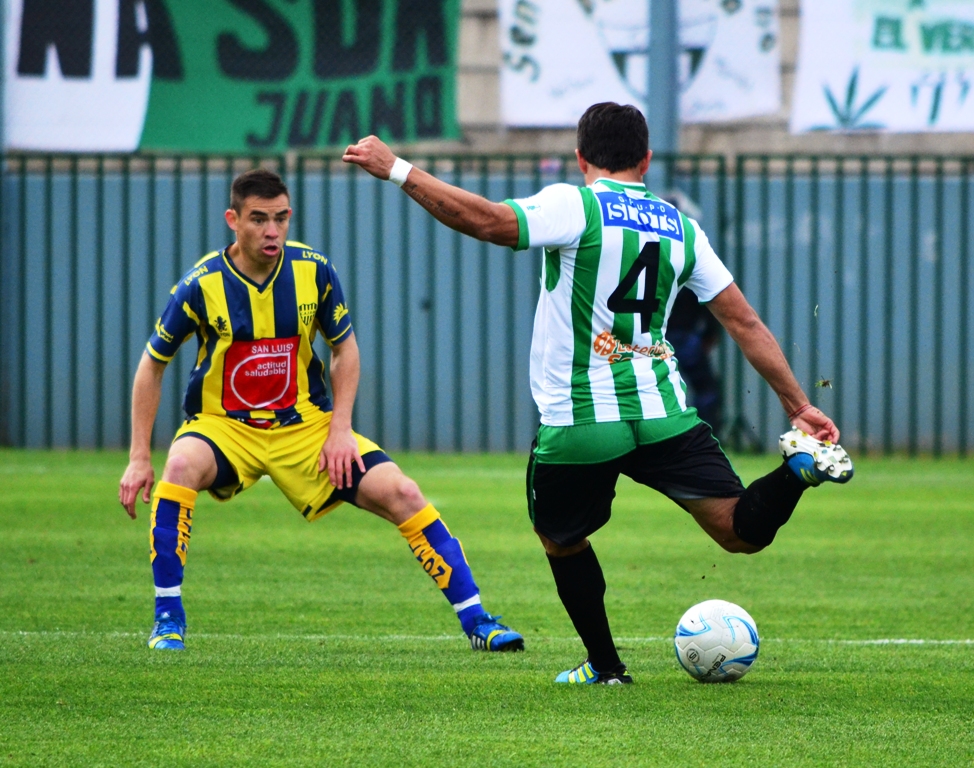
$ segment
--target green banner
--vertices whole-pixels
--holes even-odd
[[[456,56],[460,0],[150,0],[145,3],[145,31],[133,24],[132,50],[147,42],[153,53],[153,75],[140,149],[203,152],[266,152],[342,146],[370,133],[395,143],[458,137],[455,115]]]

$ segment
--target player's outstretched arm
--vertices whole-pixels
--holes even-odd
[[[792,424],[820,440],[838,441],[839,431],[830,418],[818,409],[810,405],[807,397],[797,381],[776,339],[751,306],[735,283],[731,284],[706,305],[741,349],[747,360],[768,383],[777,395]]]
[[[401,188],[440,222],[457,231],[483,241],[513,248],[518,244],[519,223],[513,209],[503,203],[494,203],[480,196],[449,184],[420,169],[400,161],[407,169],[405,180],[399,179]],[[358,165],[377,178],[388,181],[398,159],[388,146],[375,136],[368,136],[346,149],[343,158],[344,162]]]
[[[151,500],[151,492],[154,482],[154,472],[151,462],[151,438],[153,425],[160,401],[163,375],[166,366],[143,353],[134,379],[132,399],[130,461],[120,482],[119,500],[132,520],[136,518],[135,506],[141,490],[142,501],[148,504]]]
[[[346,339],[332,347],[330,371],[333,399],[333,408],[328,435],[319,454],[318,471],[328,471],[330,483],[338,490],[353,485],[352,464],[357,464],[363,474],[366,469],[360,454],[357,441],[352,432],[352,412],[360,374],[360,357],[355,336],[352,332]]]

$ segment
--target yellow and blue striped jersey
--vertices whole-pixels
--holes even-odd
[[[226,250],[205,255],[172,289],[170,299],[148,342],[146,351],[156,360],[168,364],[182,343],[195,333],[198,343],[197,359],[185,394],[184,409],[188,417],[204,412],[234,418],[261,429],[300,423],[315,410],[327,412],[333,408],[324,383],[324,367],[311,345],[319,332],[331,346],[352,336],[351,319],[335,269],[328,258],[302,243],[287,241],[276,269],[264,283],[259,286],[236,269]]]

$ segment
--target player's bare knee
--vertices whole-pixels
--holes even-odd
[[[426,505],[426,501],[417,483],[407,476],[403,475],[396,481],[395,492],[398,502],[403,506],[415,510],[421,509]]]
[[[717,529],[708,531],[716,543],[726,551],[732,554],[753,554],[762,550],[765,546],[753,544],[741,539],[734,527],[732,517],[728,516],[723,520],[721,525]]]
[[[186,487],[191,487],[193,476],[198,473],[194,467],[194,463],[187,455],[180,453],[173,453],[168,457],[162,476],[163,481]]]
[[[753,554],[764,548],[747,542],[741,539],[734,529],[732,517],[728,516],[717,521],[712,521],[703,527],[710,537],[723,549],[732,554]]]
[[[199,490],[202,486],[208,468],[195,456],[190,453],[182,452],[172,452],[167,459],[162,478],[163,481],[195,490]]]
[[[375,466],[366,473],[359,484],[355,502],[358,506],[398,525],[404,522],[423,509],[427,503],[415,481],[403,474],[395,464],[388,462]]]

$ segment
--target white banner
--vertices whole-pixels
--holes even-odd
[[[974,131],[974,2],[970,0],[816,0],[802,4],[800,45],[791,132],[881,130],[896,132]]]
[[[686,123],[725,121],[777,113],[781,104],[780,49],[777,0],[679,0],[681,49],[680,68],[681,102],[681,120]]]
[[[138,147],[148,104],[152,70],[152,53],[148,45],[139,45],[136,74],[122,76],[117,73],[117,43],[119,36],[119,2],[115,0],[95,0],[88,16],[84,8],[74,7],[52,22],[48,6],[21,0],[10,0],[6,4],[5,73],[4,136],[7,147],[20,150],[91,152],[132,151]],[[137,30],[143,34],[147,27],[144,5],[135,5]]]
[[[574,126],[587,106],[606,100],[643,106],[646,102],[649,32],[649,0],[499,0],[502,57],[501,112],[505,125],[532,127]],[[737,119],[776,112],[780,109],[780,63],[777,0],[680,0],[680,106],[682,122],[705,122]]]

